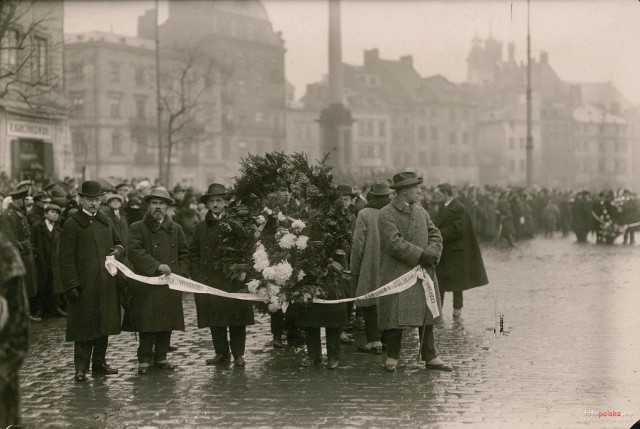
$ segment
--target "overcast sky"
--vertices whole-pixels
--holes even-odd
[[[504,42],[503,57],[507,56],[507,41],[514,41],[516,45],[516,59],[523,62],[526,57],[526,29],[527,1],[465,1],[345,0],[342,5],[343,61],[352,64],[362,64],[364,49],[378,48],[383,59],[396,59],[404,55],[413,55],[415,67],[422,76],[440,74],[458,83],[466,79],[466,59],[475,35],[485,38],[492,32],[494,38]],[[565,81],[612,82],[633,102],[640,104],[640,0],[603,0],[579,1],[531,0],[532,54],[537,58],[542,50],[548,52],[550,64]],[[275,31],[282,31],[286,50],[286,78],[295,85],[297,98],[303,95],[306,84],[318,81],[327,70],[327,24],[328,7],[325,0],[263,0]],[[65,32],[100,30],[135,36],[137,16],[154,5],[153,1],[67,1],[65,5]],[[166,5],[161,1],[160,20],[166,19]]]

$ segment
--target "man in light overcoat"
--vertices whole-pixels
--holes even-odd
[[[412,172],[404,172],[394,175],[391,188],[397,190],[397,196],[387,205],[380,210],[378,224],[381,245],[379,282],[381,286],[404,274],[419,265],[427,270],[435,285],[437,305],[441,306],[435,268],[439,261],[442,250],[442,237],[430,218],[426,210],[418,203],[421,197],[420,185],[423,181]],[[400,353],[403,329],[418,327],[421,341],[421,357],[426,363],[426,368],[446,371],[450,371],[454,368],[437,357],[433,329],[433,325],[436,320],[428,309],[424,289],[419,281],[415,285],[400,293],[378,298],[378,321],[387,345],[386,371],[395,372]]]

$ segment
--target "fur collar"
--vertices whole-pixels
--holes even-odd
[[[148,227],[152,232],[157,232],[162,228],[168,232],[172,232],[174,225],[173,221],[167,216],[165,215],[163,222],[159,224],[147,210],[143,218],[143,221]]]
[[[92,217],[88,215],[81,208],[71,216],[81,227],[85,228],[89,226],[92,219],[94,219],[108,226],[110,223],[110,221],[99,209],[95,216]]]

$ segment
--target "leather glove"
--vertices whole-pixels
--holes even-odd
[[[66,292],[67,299],[71,301],[77,301],[80,297],[78,288],[74,288],[69,290]]]
[[[434,268],[436,264],[436,257],[430,254],[425,251],[423,251],[419,259],[419,261],[420,265],[424,268]]]
[[[171,270],[169,266],[165,264],[161,264],[158,268],[157,271],[160,272],[161,275],[169,275],[171,274]]]

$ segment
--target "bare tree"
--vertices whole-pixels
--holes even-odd
[[[41,111],[64,108],[63,98],[60,92],[62,81],[61,67],[52,67],[51,59],[58,57],[51,53],[62,48],[62,38],[57,43],[42,36],[47,28],[56,32],[55,25],[62,26],[62,19],[56,20],[55,13],[62,13],[62,3],[53,3],[17,0],[0,0],[0,102],[16,102],[27,106],[31,110]],[[61,36],[63,30],[60,26],[59,31]]]
[[[164,163],[164,170],[161,166],[160,176],[161,182],[168,184],[171,179],[171,157],[173,152],[178,149],[180,145],[186,142],[195,142],[204,131],[202,107],[208,94],[214,87],[218,68],[214,59],[203,51],[199,45],[184,47],[172,50],[171,59],[163,60],[161,65],[160,88],[160,101],[162,109],[161,122],[161,139],[165,149],[160,153],[167,154]]]

